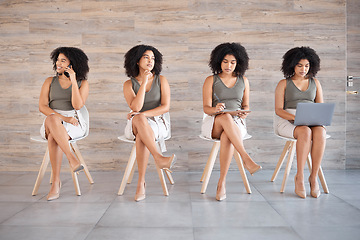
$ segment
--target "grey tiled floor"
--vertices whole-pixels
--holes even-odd
[[[230,171],[227,180],[227,199],[222,202],[215,201],[215,193],[219,172],[213,172],[206,194],[200,194],[201,183],[199,181],[202,172],[173,172],[175,185],[169,185],[170,197],[164,197],[155,171],[150,169],[147,174],[147,199],[138,203],[134,202],[136,183],[128,184],[122,197],[116,195],[123,174],[119,172],[91,172],[96,184],[90,185],[82,172],[79,176],[82,196],[76,196],[70,174],[64,170],[62,174],[62,186],[60,199],[47,203],[46,196],[49,189],[48,179],[50,174],[46,174],[37,196],[31,196],[32,189],[36,176],[35,172],[0,172],[0,239],[122,239],[173,239],[189,240],[214,239],[324,239],[328,240],[335,239],[348,240],[359,239],[360,233],[360,170],[324,170],[330,194],[322,194],[319,199],[310,198],[301,199],[294,195],[293,171],[290,175],[285,194],[279,193],[282,177],[282,171],[275,182],[269,182],[273,170],[264,170],[248,177],[251,185],[252,194],[247,194],[238,171]],[[309,194],[309,184],[306,183],[307,190]]]

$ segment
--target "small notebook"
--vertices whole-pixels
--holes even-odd
[[[335,103],[298,103],[297,105],[295,117],[294,125],[317,126],[321,125],[323,126],[327,126],[331,125],[333,113],[334,113]]]

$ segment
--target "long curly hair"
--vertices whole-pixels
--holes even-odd
[[[70,61],[70,63],[72,67],[76,74],[77,81],[86,80],[87,80],[87,75],[89,71],[88,60],[88,58],[86,54],[81,49],[73,47],[60,47],[55,49],[51,52],[50,57],[52,59],[53,63],[53,68],[56,72],[56,62],[60,53],[64,54]]]
[[[134,77],[134,78],[139,75],[139,68],[138,64],[141,58],[145,52],[149,50],[153,52],[155,59],[154,67],[152,71],[153,75],[159,75],[162,70],[162,64],[163,60],[162,55],[155,47],[147,45],[137,45],[130,49],[125,55],[124,67],[126,71],[126,75],[129,77]]]
[[[236,59],[237,64],[236,65],[234,72],[235,76],[244,76],[246,70],[248,69],[249,65],[249,58],[245,48],[240,44],[238,43],[232,42],[234,43],[223,43],[215,47],[211,53],[209,64],[209,66],[214,74],[218,74],[222,72],[221,65],[221,64],[223,60],[226,55],[233,55]]]
[[[307,77],[311,77],[309,78],[315,77],[317,73],[320,69],[320,59],[315,50],[309,47],[301,46],[303,47],[296,47],[289,50],[284,54],[283,59],[281,70],[283,73],[285,78],[289,78],[293,76],[295,72],[294,70],[295,66],[299,63],[299,61],[303,59],[307,59],[308,60],[310,64],[310,68],[308,74],[307,72]]]

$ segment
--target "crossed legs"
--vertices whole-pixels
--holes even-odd
[[[45,128],[46,134],[48,141],[49,155],[53,173],[53,179],[51,187],[49,194],[54,194],[59,192],[60,184],[60,172],[63,154],[64,152],[70,164],[71,169],[75,168],[76,166],[80,164],[76,157],[71,151],[68,141],[70,138],[67,133],[66,130],[62,124],[61,119],[55,115],[51,115],[46,118],[45,123]]]
[[[133,117],[132,122],[133,133],[136,137],[136,158],[138,166],[138,170],[139,174],[136,196],[143,194],[145,194],[145,174],[149,156],[151,152],[157,165],[161,168],[168,167],[171,157],[164,157],[159,150],[156,144],[155,139],[154,133],[149,124],[146,117],[142,114],[138,114]]]
[[[240,129],[236,125],[231,115],[229,114],[222,114],[215,117],[212,135],[213,138],[220,138],[220,176],[217,189],[217,195],[224,195],[225,193],[226,176],[228,171],[233,154],[235,148],[237,152],[238,151],[244,163],[244,165],[248,170],[254,169],[258,169],[260,166],[255,163],[248,154],[244,148],[243,141]],[[249,172],[252,173],[252,171]]]

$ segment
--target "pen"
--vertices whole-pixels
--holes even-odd
[[[215,92],[214,91],[214,95],[218,102],[219,103],[221,103],[221,101],[218,96],[217,96]],[[224,104],[224,107],[223,105],[224,109],[226,108]]]

